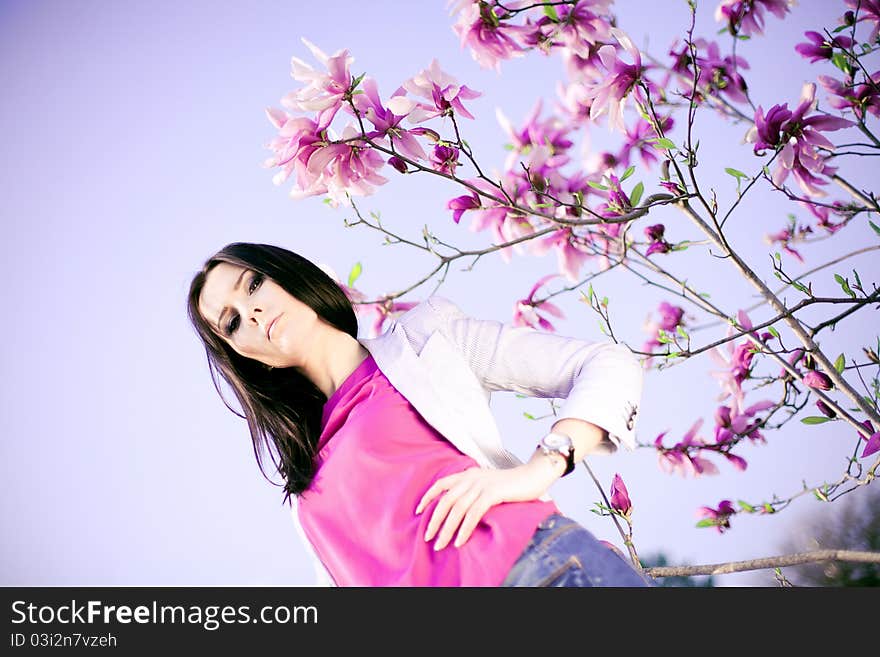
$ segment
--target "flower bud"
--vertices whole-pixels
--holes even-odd
[[[833,384],[830,378],[825,374],[816,370],[811,370],[805,374],[803,380],[805,385],[811,388],[822,390],[829,390],[833,388]]]
[[[407,173],[407,166],[405,162],[400,158],[396,156],[393,156],[388,159],[387,163],[401,173]]]
[[[622,479],[619,474],[615,474],[612,483],[610,500],[611,506],[625,516],[629,514],[632,508],[631,502],[626,488]]]
[[[653,241],[658,241],[663,239],[665,228],[664,224],[657,224],[650,226],[646,227],[644,231],[646,236]]]
[[[836,412],[826,404],[823,400],[820,399],[816,401],[816,405],[820,412],[827,417],[832,418],[836,418]]]

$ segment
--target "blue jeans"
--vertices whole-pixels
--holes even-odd
[[[616,552],[600,542],[587,530],[573,520],[560,514],[553,514],[540,523],[526,548],[509,572],[502,585],[506,587],[637,587],[656,586],[656,581],[640,573]]]

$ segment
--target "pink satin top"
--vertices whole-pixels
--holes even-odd
[[[317,471],[312,484],[298,499],[298,512],[303,531],[338,586],[499,586],[533,535],[539,522],[558,510],[553,501],[534,501],[497,504],[486,513],[467,542],[457,549],[451,542],[438,552],[423,538],[439,496],[417,517],[414,510],[423,495],[436,479],[477,465],[473,459],[462,453],[428,424],[380,371],[371,355],[367,357],[327,400],[323,412]]]

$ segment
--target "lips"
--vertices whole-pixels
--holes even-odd
[[[282,315],[279,315],[268,324],[266,331],[267,337],[271,342],[271,334],[274,326],[278,320],[281,316]]]

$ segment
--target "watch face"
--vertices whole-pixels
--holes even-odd
[[[544,441],[547,446],[555,449],[566,448],[570,446],[572,441],[567,437],[551,433],[545,437]]]

